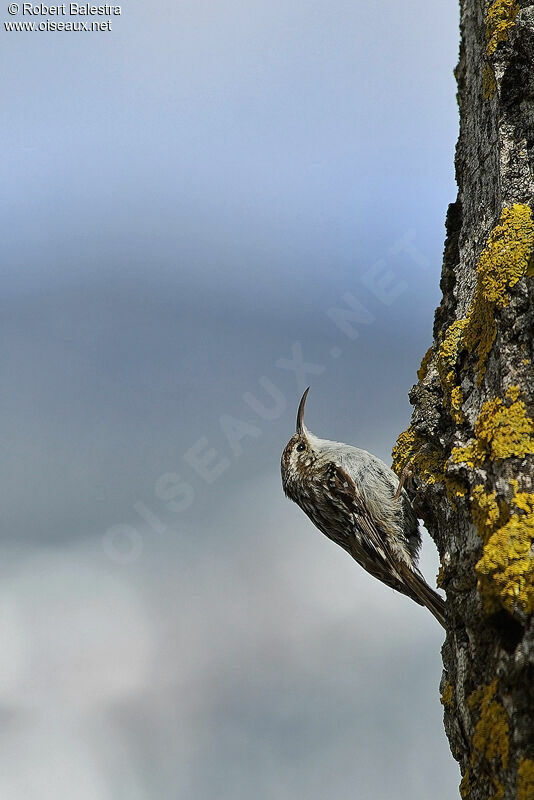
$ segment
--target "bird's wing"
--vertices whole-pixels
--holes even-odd
[[[409,596],[417,602],[422,604],[419,598],[403,577],[404,568],[409,569],[408,564],[402,564],[402,558],[395,553],[388,541],[388,533],[382,530],[375,524],[355,483],[348,473],[341,467],[331,461],[327,468],[327,480],[332,500],[353,516],[355,526],[362,535],[352,537],[351,546],[351,554],[369,573],[389,586]]]
[[[443,598],[434,591],[425,581],[422,575],[415,569],[391,547],[388,538],[391,534],[381,530],[374,522],[366,507],[365,502],[353,480],[343,468],[331,461],[327,469],[327,479],[332,500],[353,515],[355,527],[359,528],[361,535],[353,537],[351,552],[354,558],[372,575],[390,587],[408,596],[420,605],[425,605],[445,628],[445,604]]]

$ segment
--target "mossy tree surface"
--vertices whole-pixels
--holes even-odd
[[[439,582],[447,594],[448,626],[443,652],[444,670],[441,690],[446,728],[452,751],[462,770],[461,795],[472,800],[534,798],[534,194],[534,4],[517,0],[461,0],[461,49],[457,71],[460,130],[456,156],[457,201],[449,207],[441,287],[444,297],[436,313],[432,346],[425,356],[410,398],[414,409],[410,428],[400,436],[394,452],[394,467],[399,473],[405,463],[412,461],[417,507],[437,545],[441,559]]]

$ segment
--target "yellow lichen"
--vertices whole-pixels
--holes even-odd
[[[392,451],[393,461],[392,468],[399,477],[406,466],[410,465],[416,475],[427,485],[444,484],[447,496],[455,508],[455,501],[467,494],[467,488],[464,482],[457,478],[449,478],[445,473],[445,460],[443,452],[425,443],[421,436],[420,437],[411,426],[407,430],[400,434]]]
[[[517,775],[517,800],[532,800],[534,797],[534,760],[524,758],[519,761]]]
[[[462,800],[468,800],[471,795],[472,790],[471,781],[471,773],[469,768],[467,768],[465,774],[464,774],[460,783],[459,790]]]
[[[495,698],[497,687],[497,678],[491,684],[480,687],[471,694],[468,700],[468,704],[471,709],[479,709],[480,714],[475,729],[472,742],[474,749],[478,755],[483,757],[487,762],[495,762],[499,760],[504,768],[508,767],[509,749],[509,724],[505,709]]]
[[[478,589],[488,614],[503,608],[511,613],[520,608],[526,614],[534,612],[534,494],[518,491],[518,482],[513,479],[510,483],[514,495],[509,503],[497,498],[496,492],[487,492],[481,483],[475,485],[470,492],[471,514],[484,545],[482,556],[476,566]],[[454,448],[451,457],[454,463],[462,463],[472,469],[485,466],[487,461],[519,457],[534,453],[534,422],[527,416],[525,404],[519,398],[519,387],[513,385],[506,393],[504,402],[498,398],[485,402],[475,425],[475,440],[465,447]]]
[[[521,393],[520,387],[517,385],[511,385],[506,393],[506,397],[513,402],[517,401]]]
[[[476,449],[475,443],[464,447],[454,447],[451,454],[451,458],[454,463],[463,464],[472,470],[477,466],[479,466],[483,459]]]
[[[466,319],[460,319],[452,323],[447,330],[443,339],[438,349],[438,357],[447,371],[451,369],[455,366],[463,340],[463,334],[466,323]]]
[[[491,460],[500,460],[515,456],[522,457],[530,453],[534,453],[534,423],[527,414],[526,407],[523,401],[515,399],[515,390],[519,387],[512,387],[505,395],[508,405],[498,398],[488,401],[483,405],[475,427],[475,432],[479,447]]]
[[[445,686],[442,694],[440,700],[443,706],[447,708],[451,708],[453,704],[454,692],[453,686],[450,682],[446,682]]]
[[[492,305],[483,295],[478,286],[466,318],[465,334],[462,342],[465,349],[477,354],[477,362],[475,368],[478,386],[482,383],[486,368],[486,363],[497,334],[497,327],[494,315],[494,309]]]
[[[461,407],[463,400],[461,390],[456,383],[455,369],[459,353],[462,346],[466,320],[462,319],[452,323],[447,330],[437,350],[437,367],[443,390],[445,403],[449,408],[454,419],[459,425],[465,420]]]
[[[417,372],[417,376],[419,381],[423,382],[426,377],[432,356],[433,350],[432,345],[427,351],[422,359],[420,367]]]
[[[480,780],[477,776],[476,771],[473,775],[469,767],[468,767],[461,781],[459,788],[459,792],[462,800],[469,800],[473,797],[473,792],[480,782]],[[488,796],[487,800],[503,800],[504,796],[504,787],[501,781],[494,776],[491,776],[493,793]]]
[[[464,401],[463,394],[459,386],[455,386],[451,389],[450,396],[450,406],[451,414],[456,423],[461,425],[465,420],[465,416],[463,412],[462,407]]]
[[[392,451],[393,463],[392,467],[398,476],[406,466],[411,465],[415,473],[427,484],[436,484],[444,481],[444,459],[442,453],[426,444],[422,438],[414,430],[411,425],[407,430],[400,434]]]
[[[478,358],[476,368],[479,385],[484,375],[486,361],[495,339],[497,330],[494,314],[495,308],[504,308],[509,302],[508,290],[516,284],[521,277],[527,275],[534,251],[534,224],[530,207],[524,204],[515,204],[508,208],[503,209],[499,223],[492,231],[477,264],[477,285],[472,303],[467,314],[465,335],[463,342],[467,350],[476,351]]]
[[[430,449],[424,452],[420,451],[414,462],[415,469],[424,482],[430,485],[443,482],[444,478],[444,461],[440,452],[436,450]]]
[[[491,613],[501,607],[512,613],[519,607],[527,614],[534,613],[534,555],[533,551],[534,533],[534,493],[516,492],[510,504],[510,514],[508,520],[487,537],[483,550],[483,554],[476,566],[479,592],[483,598],[486,610]]]
[[[457,424],[461,424],[466,419],[462,410],[463,398],[463,394],[460,387],[456,385],[455,378],[455,372],[452,370],[445,375],[441,375],[441,382],[444,393],[444,399],[445,403],[448,407],[452,417]]]
[[[499,43],[508,39],[508,32],[515,22],[515,18],[519,12],[520,8],[517,0],[495,0],[488,9],[486,17],[486,28],[487,50],[488,56],[494,53]]]
[[[526,514],[532,513],[533,509],[533,502],[534,494],[529,493],[525,492],[518,492],[516,488],[516,490],[513,499],[513,503],[516,508]]]
[[[399,476],[403,470],[413,459],[418,450],[423,446],[423,440],[416,433],[414,429],[410,426],[407,430],[401,433],[398,437],[392,452],[393,462],[393,469]]]
[[[521,457],[534,453],[534,421],[528,416],[524,402],[518,399],[519,387],[513,386],[507,391],[504,402],[498,397],[484,403],[475,425],[475,441],[464,447],[454,447],[451,456],[453,463],[465,463],[469,468],[481,467],[487,459],[494,461],[516,456]]]
[[[505,307],[509,301],[507,290],[512,287],[526,274],[531,262],[534,246],[534,224],[530,207],[524,204],[515,204],[510,208],[505,208],[502,213],[500,223],[492,230],[486,247],[480,257],[477,267],[479,283],[484,298],[498,307]]]
[[[501,781],[495,778],[493,780],[493,785],[494,791],[489,800],[503,800],[504,796],[504,787]]]
[[[486,492],[482,484],[477,484],[472,490],[470,496],[472,517],[477,527],[478,533],[485,542],[498,525],[503,523],[507,515],[506,504],[497,502],[496,492]]]
[[[497,678],[490,684],[481,686],[472,693],[468,699],[468,705],[474,712],[478,712],[478,718],[473,735],[470,761],[460,784],[460,793],[464,800],[468,800],[473,790],[477,775],[484,774],[492,781],[492,793],[487,800],[502,800],[504,793],[503,785],[498,776],[498,770],[508,768],[509,752],[509,726],[507,714],[502,704],[496,699],[497,685]]]
[[[465,496],[467,492],[467,487],[463,482],[456,478],[445,477],[445,484],[447,496],[452,503],[454,507],[456,507],[455,500]]]
[[[447,330],[439,347],[437,364],[446,401],[451,406],[452,389],[456,386],[455,371],[460,353],[465,350],[477,354],[476,368],[477,382],[481,383],[485,373],[485,365],[497,334],[495,310],[504,307],[509,303],[508,290],[516,284],[521,277],[529,275],[533,264],[534,242],[534,224],[530,207],[524,204],[515,204],[503,210],[499,222],[492,231],[477,264],[477,283],[473,299],[465,317],[454,322]],[[455,417],[456,422],[464,421]],[[457,407],[453,412],[459,414]]]
[[[493,98],[497,89],[497,85],[494,72],[491,66],[486,62],[484,65],[482,75],[482,90],[484,99],[491,101]]]

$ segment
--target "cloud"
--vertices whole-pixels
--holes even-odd
[[[70,765],[56,797],[72,796],[72,788],[91,763],[93,772],[84,785],[105,785],[86,796],[106,797],[125,768],[140,798],[175,791],[208,800],[217,784],[221,798],[247,797],[255,784],[258,797],[323,796],[328,787],[332,797],[345,798],[350,786],[359,785],[363,797],[388,797],[401,774],[410,798],[427,797],[439,772],[441,784],[455,781],[443,739],[438,700],[440,628],[424,610],[369,579],[361,569],[323,537],[281,495],[277,477],[267,475],[254,478],[230,492],[222,505],[206,514],[203,526],[178,539],[144,530],[145,547],[138,560],[126,567],[111,562],[95,541],[10,553],[10,579],[1,589],[3,657],[10,679],[3,687],[2,704],[19,712],[6,758],[22,761],[52,725],[54,747],[64,748]],[[34,775],[46,775],[56,762],[44,758]],[[14,784],[9,795],[17,800],[23,790]]]
[[[109,35],[48,35],[8,37],[5,48],[3,178],[11,199],[4,218],[2,458],[0,484],[3,520],[0,595],[0,709],[4,723],[0,753],[0,795],[16,800],[193,798],[197,800],[380,797],[421,799],[456,783],[456,772],[443,737],[438,693],[440,631],[429,614],[370,579],[281,496],[278,456],[292,429],[300,391],[295,375],[276,366],[299,342],[305,359],[325,365],[310,395],[310,425],[318,434],[359,444],[387,459],[396,436],[409,420],[407,393],[428,340],[437,293],[444,207],[454,194],[452,152],[456,124],[452,67],[456,53],[456,16],[421,2],[409,17],[401,5],[387,2],[378,17],[371,7],[352,3],[213,2],[165,3],[156,12],[142,3],[122,11]],[[371,311],[375,322],[348,338],[326,313],[350,292]],[[286,401],[277,419],[262,418],[244,399],[266,375]],[[229,465],[217,481],[208,483],[184,455],[201,440]],[[173,511],[156,487],[162,475],[179,474],[195,498],[185,511]],[[140,545],[133,559],[112,559],[105,535],[115,525],[131,526]],[[406,288],[393,304],[384,304],[362,279],[372,265]],[[220,423],[226,414],[262,431],[233,452]],[[428,266],[392,246],[410,229]],[[436,563],[430,552],[425,570],[431,582]],[[426,35],[429,28],[443,32],[437,44]]]

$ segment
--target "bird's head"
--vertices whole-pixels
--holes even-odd
[[[287,444],[282,454],[281,465],[282,480],[284,491],[291,497],[291,488],[301,481],[304,476],[317,460],[317,453],[313,443],[320,441],[310,433],[304,424],[304,414],[306,401],[309,390],[309,386],[301,398],[297,414],[296,431]]]

